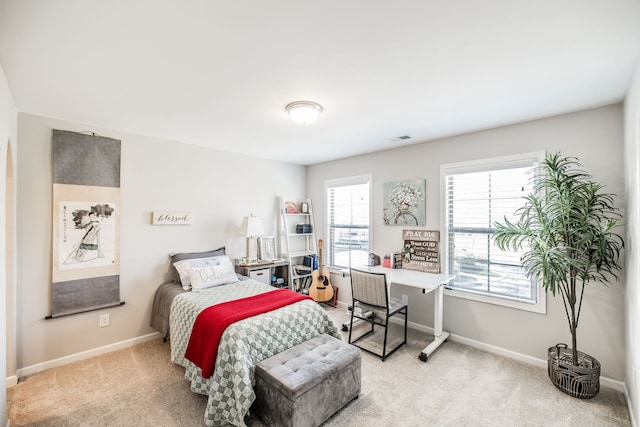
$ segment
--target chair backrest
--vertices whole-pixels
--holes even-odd
[[[388,290],[386,282],[386,276],[382,273],[373,273],[359,270],[351,269],[350,275],[351,279],[352,294],[352,298],[357,301],[370,305],[384,308],[388,308]]]

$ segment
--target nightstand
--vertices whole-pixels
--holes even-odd
[[[278,287],[288,287],[289,283],[289,264],[286,260],[266,261],[267,262],[261,261],[254,263],[245,263],[237,259],[235,266],[236,273],[246,276],[258,281]],[[272,276],[276,277],[276,283],[272,283]],[[281,279],[282,283],[278,285],[277,279]]]

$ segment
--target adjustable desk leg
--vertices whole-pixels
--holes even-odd
[[[419,354],[419,359],[424,362],[428,361],[428,356],[432,354],[442,343],[448,339],[449,333],[443,330],[443,304],[444,286],[440,285],[435,291],[434,298],[434,340]]]

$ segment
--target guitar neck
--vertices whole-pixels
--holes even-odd
[[[318,270],[319,274],[324,275],[322,274],[323,262],[322,256],[323,244],[323,240],[319,239],[317,243],[318,261]]]

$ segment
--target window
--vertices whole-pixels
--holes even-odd
[[[367,265],[368,257],[370,250],[370,190],[371,176],[366,176],[325,181],[326,197],[326,219],[327,241],[325,247],[328,266],[347,268]]]
[[[444,165],[440,168],[444,187],[444,255],[446,271],[456,277],[450,284],[450,289],[446,294],[543,313],[546,309],[544,291],[534,279],[527,278],[520,264],[520,258],[526,247],[521,251],[502,251],[494,244],[493,237],[495,223],[507,219],[516,221],[515,211],[525,204],[524,196],[530,194],[533,188],[534,171],[538,163],[543,161],[545,153],[531,153],[516,156]]]

